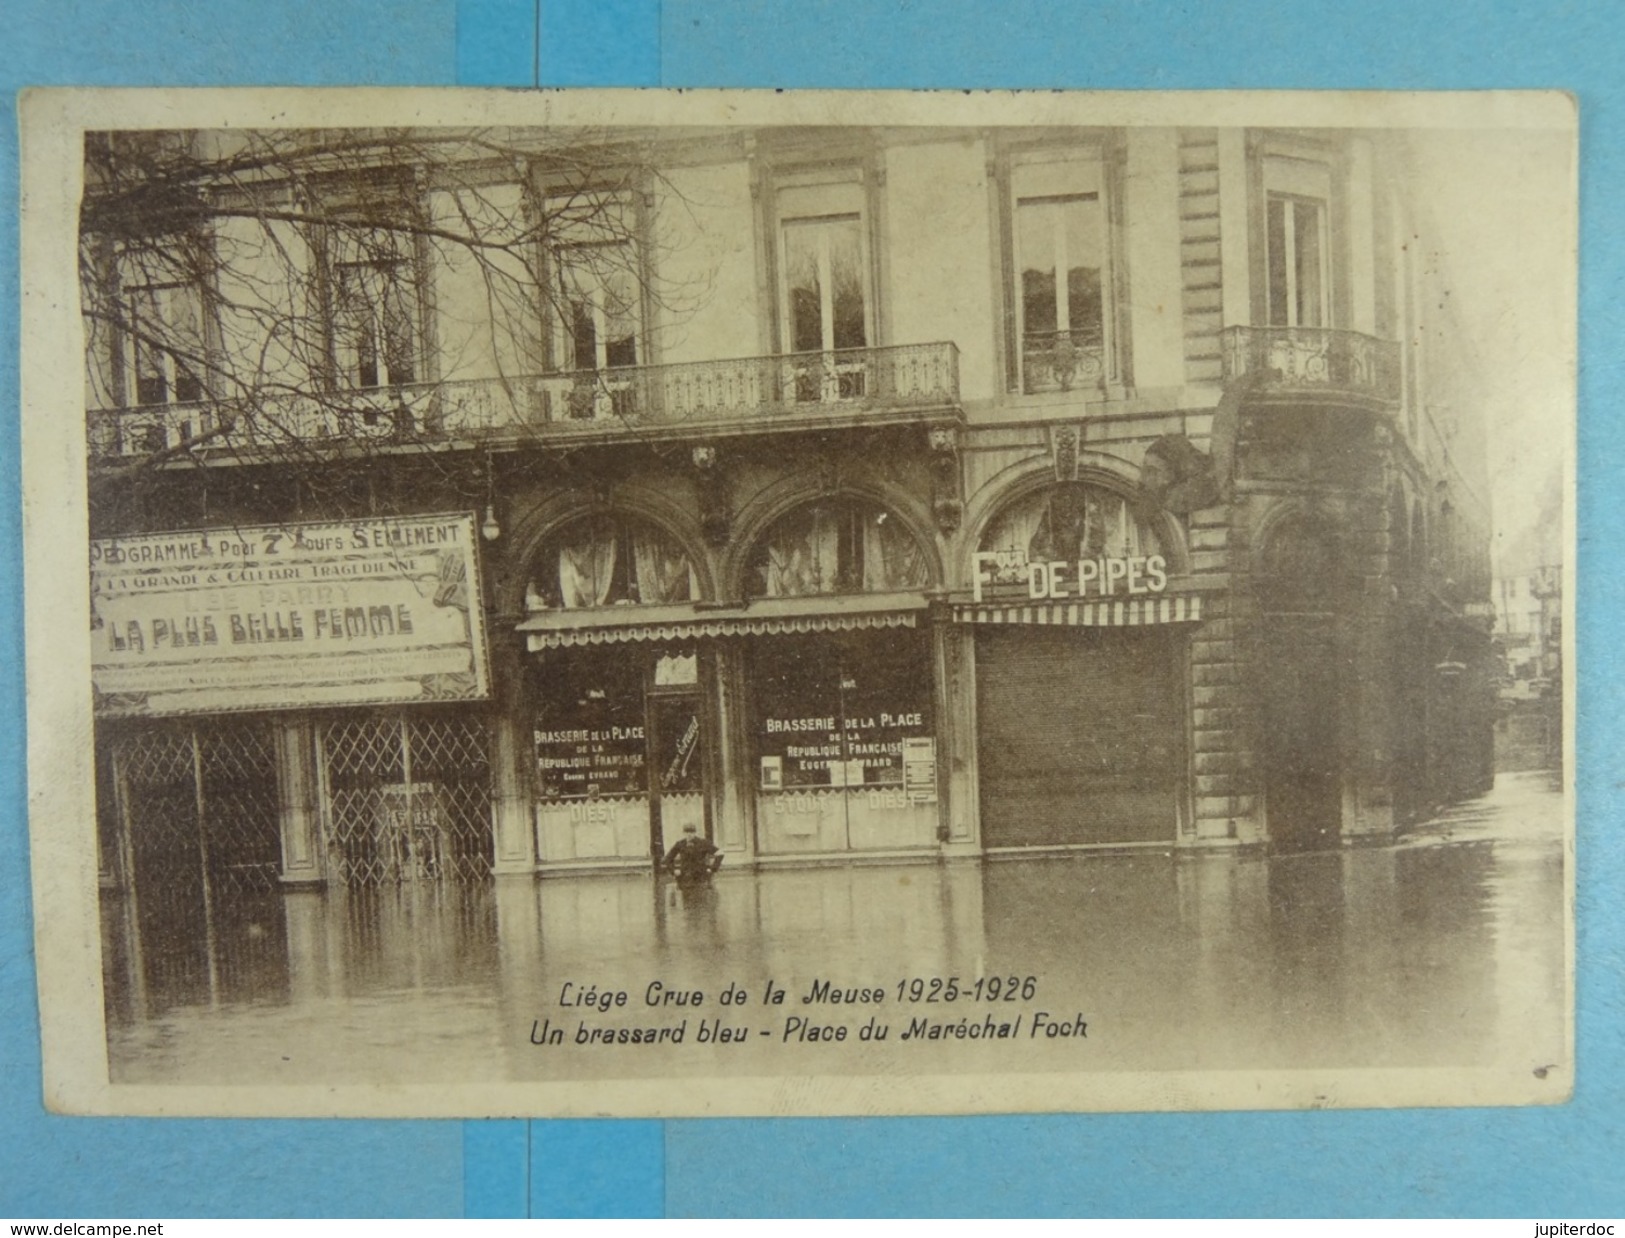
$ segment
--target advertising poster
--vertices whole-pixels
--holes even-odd
[[[90,543],[92,670],[98,717],[151,716],[386,702],[481,699],[488,693],[482,608],[472,516],[452,515],[335,523],[296,523],[102,539]]]

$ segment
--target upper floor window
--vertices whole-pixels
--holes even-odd
[[[860,171],[835,169],[782,178],[776,190],[777,233],[782,351],[798,355],[785,376],[794,399],[803,402],[859,398],[868,393],[869,381],[865,359],[850,352],[867,348],[874,339],[874,303],[865,190]]]
[[[125,363],[129,381],[126,396],[139,405],[195,402],[203,398],[203,385],[198,373],[205,367],[202,293],[196,283],[165,283],[124,288],[124,311],[128,325]]]
[[[1331,198],[1329,169],[1322,163],[1298,158],[1268,157],[1263,161],[1266,219],[1267,315],[1269,325],[1316,328],[1330,325],[1330,274],[1327,209]]]
[[[867,321],[869,303],[860,187],[856,183],[783,189],[779,195],[785,294],[785,326],[790,352],[829,351],[867,346],[869,335]]]
[[[1017,285],[1014,291],[1021,385],[1023,392],[1101,388],[1107,379],[1112,342],[1109,312],[1110,261],[1104,167],[1101,158],[1073,158],[1017,164],[1012,170],[1014,268]]]
[[[555,283],[552,293],[553,369],[583,372],[637,366],[640,360],[642,278],[633,209],[623,196],[585,192],[546,200],[549,257]]]
[[[332,342],[335,373],[339,387],[361,389],[406,385],[418,381],[420,342],[418,323],[418,282],[405,239],[381,229],[342,230],[335,239],[332,267]]]

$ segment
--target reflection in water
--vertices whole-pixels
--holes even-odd
[[[724,873],[712,885],[686,889],[645,874],[593,878],[215,897],[205,917],[199,898],[107,895],[102,945],[115,1081],[366,1082],[776,1073],[788,1070],[1147,1069],[1536,1065],[1564,1061],[1565,980],[1561,803],[1538,779],[1522,779],[1388,846],[1278,856],[1150,853]],[[1033,1001],[899,1002],[899,981],[945,977],[1036,977]],[[1017,1041],[904,1042],[910,1019],[983,1019],[1025,1019]],[[579,1029],[675,1026],[687,1022],[682,1046],[576,1045]],[[881,1004],[804,1004],[800,998],[817,982],[886,990]],[[1036,1011],[1089,1022],[1086,1042],[1029,1036]],[[782,1036],[789,1015],[848,1031],[839,1047]],[[626,995],[625,1005],[561,1005],[564,984]],[[700,1043],[701,1020],[740,1032],[737,1041]],[[857,1039],[869,1019],[892,1028],[887,1043]],[[535,1029],[563,1032],[564,1044],[534,1044]],[[782,1007],[763,1004],[770,983],[788,994]],[[744,1000],[722,1003],[730,985]]]

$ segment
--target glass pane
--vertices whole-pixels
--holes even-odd
[[[630,272],[623,269],[612,269],[604,272],[603,293],[603,309],[606,336],[605,361],[609,367],[637,365],[636,334],[636,291],[635,282]]]
[[[698,695],[683,694],[678,696],[657,696],[650,701],[655,729],[653,757],[660,791],[664,794],[702,791],[703,753],[702,728]]]
[[[631,265],[631,250],[627,245],[604,245],[571,247],[558,253],[565,359],[569,369],[594,371],[602,366],[632,366],[638,363],[639,280]]]
[[[820,275],[820,235],[816,223],[787,224],[784,231],[785,275],[788,297],[790,349],[795,352],[818,351],[824,348],[822,324],[823,291]]]
[[[640,525],[627,531],[632,553],[632,581],[637,601],[648,604],[672,603],[692,600],[692,573],[689,559],[678,544],[653,526]]]
[[[1291,325],[1288,309],[1286,236],[1286,202],[1279,198],[1270,198],[1267,205],[1268,320],[1271,325]]]
[[[203,397],[203,388],[200,380],[188,370],[178,366],[176,376],[175,386],[176,400],[183,403],[200,401]]]
[[[621,549],[625,539],[615,521],[608,519],[588,519],[570,527],[560,539],[556,553],[557,577],[560,604],[567,608],[605,606],[627,599],[627,574],[622,563]]]
[[[378,273],[370,264],[347,264],[339,267],[334,328],[336,357],[341,379],[349,384],[365,388],[379,386],[379,377],[377,325],[373,307],[377,304],[380,291]]]
[[[383,338],[386,370],[389,382],[395,385],[409,383],[415,381],[414,346],[415,334],[399,267],[389,267],[380,270],[383,298]]]
[[[1101,208],[1098,199],[1074,199],[1057,205],[1063,214],[1066,245],[1069,321],[1074,342],[1080,345],[1097,344],[1102,338],[1103,309],[1102,279],[1104,249]]]
[[[753,654],[755,726],[759,763],[759,786],[766,790],[844,785],[845,746],[842,739],[838,661],[830,656],[829,640],[813,635],[777,637],[756,642]],[[840,778],[832,776],[832,767],[840,771]]]
[[[756,553],[756,596],[807,596],[838,592],[843,581],[840,526],[837,510],[818,505],[796,510],[777,522],[765,537],[763,548]]]
[[[1058,328],[1055,229],[1056,204],[1048,201],[1029,201],[1019,203],[1017,217],[1017,242],[1022,288],[1024,333],[1029,336],[1052,333]]]
[[[166,310],[176,348],[171,360],[174,372],[174,398],[180,402],[192,402],[202,398],[202,385],[195,375],[195,366],[201,364],[203,356],[202,308],[199,290],[194,286],[182,285],[165,290]]]
[[[138,374],[136,386],[137,394],[137,403],[142,405],[166,403],[168,399],[167,379],[160,372],[155,374],[149,373]]]
[[[578,370],[595,370],[597,366],[597,331],[591,302],[586,299],[577,299],[569,303],[572,368]]]
[[[136,401],[140,404],[166,403],[170,396],[164,353],[156,344],[167,337],[158,289],[139,289],[132,293],[129,301],[133,343]]]
[[[1318,203],[1300,201],[1293,204],[1294,218],[1297,306],[1296,326],[1319,327],[1324,325],[1324,290],[1322,284],[1322,263],[1321,208]]]
[[[644,728],[643,665],[640,659],[626,657],[624,651],[578,650],[548,659],[537,679],[540,702],[533,738],[542,797],[548,798],[642,795],[647,789]]]
[[[894,516],[884,510],[873,509],[859,513],[862,531],[859,546],[863,561],[863,587],[866,592],[881,592],[921,588],[927,584],[929,574],[924,556],[914,537]]]
[[[1024,582],[1027,561],[1160,555],[1160,543],[1153,529],[1139,519],[1123,496],[1077,483],[1068,483],[1015,502],[994,518],[979,545],[982,552],[1006,555],[1008,559],[992,565],[995,583]]]
[[[829,236],[833,293],[833,346],[837,349],[865,347],[866,343],[865,312],[860,227],[857,219],[845,219],[824,224]]]
[[[929,643],[924,634],[910,629],[854,633],[834,641],[839,651],[842,723],[848,786],[902,786],[904,778],[903,750],[905,738],[933,737],[932,694],[933,677]]]

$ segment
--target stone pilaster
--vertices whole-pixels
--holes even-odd
[[[974,644],[972,632],[953,623],[951,609],[945,604],[932,608],[932,627],[938,771],[938,803],[939,839],[950,851],[971,852],[980,848],[978,789],[976,783],[976,751]]]
[[[288,886],[322,885],[327,879],[321,836],[314,724],[308,717],[281,721],[276,724],[276,744],[279,790],[279,824],[281,855],[281,881]]]
[[[494,708],[491,730],[491,765],[493,785],[493,873],[499,876],[535,874],[537,859],[532,797],[530,727],[519,635],[511,632],[493,633],[491,650]]]

